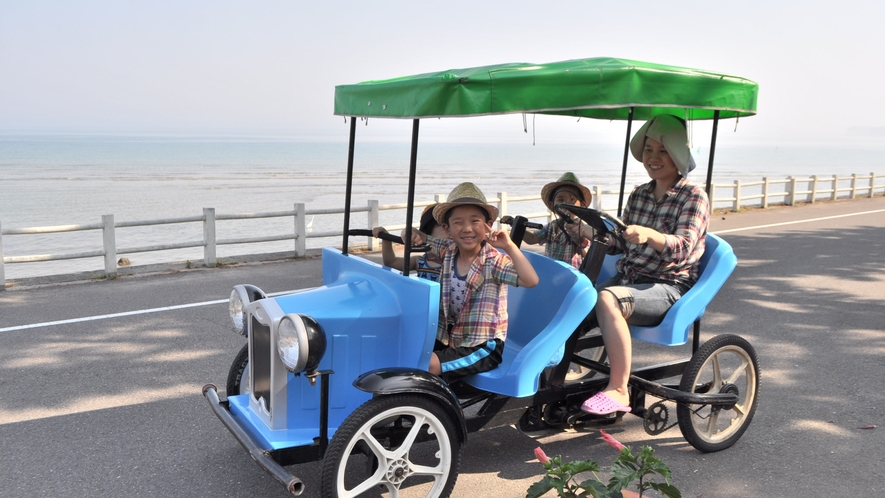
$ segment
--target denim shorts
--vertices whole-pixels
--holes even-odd
[[[687,288],[682,285],[651,279],[639,279],[636,283],[621,285],[622,275],[618,275],[596,286],[597,291],[604,290],[613,294],[620,303],[621,310],[628,324],[640,326],[653,326],[660,323],[671,306],[683,295]]]

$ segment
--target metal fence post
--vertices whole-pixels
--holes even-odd
[[[738,212],[740,208],[741,194],[741,180],[734,180],[734,197],[735,197],[733,205],[733,211]]]
[[[379,200],[368,200],[368,227],[370,230],[380,225],[379,218]],[[368,237],[368,250],[372,251],[376,250],[376,239],[373,237]]]
[[[869,198],[873,198],[874,196],[875,180],[875,173],[871,171],[870,175],[870,179]],[[2,271],[2,266],[0,266],[0,271]],[[0,247],[0,250],[2,250],[2,247]],[[0,258],[0,261],[2,261],[2,258]],[[2,265],[2,262],[0,262],[0,265]]]
[[[762,209],[768,208],[769,198],[769,188],[770,186],[768,177],[763,177],[762,194]]]
[[[117,275],[115,236],[114,215],[102,215],[102,229],[104,252],[104,265],[107,278],[115,278]]]
[[[499,215],[501,218],[507,214],[507,192],[499,192],[497,193],[499,201],[498,203]],[[497,228],[499,229],[501,228],[501,224],[497,221]]]
[[[204,250],[204,263],[206,267],[216,267],[217,263],[216,256],[216,241],[215,208],[203,208],[203,214],[204,218],[203,222]]]
[[[838,196],[838,183],[839,179],[838,175],[833,175],[833,179],[832,181],[833,185],[831,199],[833,201],[837,200]]]
[[[5,274],[3,257],[2,234],[2,224],[0,224],[0,291],[4,291],[6,286],[5,283]]]
[[[305,203],[295,203],[294,206],[295,211],[294,220],[294,233],[295,246],[294,251],[296,257],[302,257],[306,255],[306,218]]]
[[[811,190],[809,202],[813,204],[815,201],[817,193],[817,189],[818,177],[817,175],[812,175],[811,180]]]

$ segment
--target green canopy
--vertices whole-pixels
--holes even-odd
[[[541,64],[516,63],[450,70],[391,79],[336,86],[334,115],[389,118],[416,118],[454,116],[473,116],[515,113],[533,113],[576,116],[604,119],[627,119],[630,106],[634,108],[634,119],[644,120],[658,114],[667,113],[690,119],[712,119],[715,110],[720,110],[720,118],[755,115],[758,85],[749,79],[701,70],[612,58],[593,58]]]

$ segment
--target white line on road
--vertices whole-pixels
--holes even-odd
[[[778,223],[762,225],[726,230],[711,232],[718,235],[742,231],[751,230],[781,226],[827,220],[855,216],[885,212],[885,208],[884,209],[876,210],[856,213],[852,213],[818,218]]]
[[[167,311],[219,304],[228,302],[228,299],[185,304],[165,307],[101,315],[72,319],[38,323],[4,328],[0,328],[0,333],[35,328],[46,327],[106,319]],[[805,223],[819,221],[885,212],[885,209],[884,209],[809,219],[755,226],[711,232],[718,235],[743,231]],[[286,291],[267,295],[270,297],[289,293],[295,291]]]
[[[44,322],[10,327],[0,328],[0,333],[34,328],[55,326],[121,317],[168,311],[226,303],[229,303],[228,299],[176,305],[164,307],[124,312],[86,317],[71,319],[48,322]],[[282,292],[268,294],[269,297],[291,293],[296,291],[284,291]]]

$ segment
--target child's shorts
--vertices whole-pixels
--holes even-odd
[[[495,368],[501,363],[504,346],[504,341],[497,339],[493,339],[475,346],[455,347],[449,347],[436,340],[434,352],[439,359],[442,372],[441,376],[447,383],[451,383],[469,375],[491,370]]]

